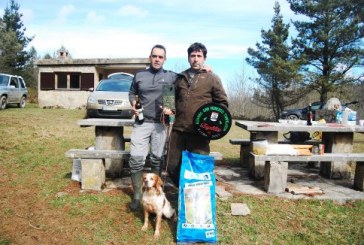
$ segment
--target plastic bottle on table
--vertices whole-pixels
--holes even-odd
[[[311,104],[308,105],[307,121],[307,125],[310,126],[312,125],[313,114],[311,108]]]

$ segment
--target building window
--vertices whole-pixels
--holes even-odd
[[[55,77],[56,77],[54,73],[48,72],[41,72],[40,77],[40,89],[43,90],[54,90],[55,88]]]
[[[67,89],[67,74],[65,73],[60,73],[58,74],[57,75],[57,88],[60,89]]]
[[[58,73],[56,74],[57,84],[57,89],[61,89],[78,90],[80,89],[81,74],[75,73],[70,73],[72,74],[66,73]]]
[[[64,72],[50,73],[40,72],[40,90],[73,90],[77,91],[81,90],[84,91],[88,91],[89,89],[94,87],[94,73],[68,73]]]
[[[80,74],[70,74],[70,88],[73,89],[80,89]]]

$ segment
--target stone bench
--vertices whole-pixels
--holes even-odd
[[[235,145],[240,145],[240,158],[239,163],[244,167],[248,167],[249,165],[249,160],[248,162],[250,152],[251,152],[250,146],[251,142],[250,139],[229,139],[230,144]]]
[[[127,160],[130,154],[129,151],[117,150],[96,150],[74,149],[66,151],[65,156],[72,159],[80,159],[81,165],[81,188],[87,190],[101,190],[105,182],[106,177],[105,164],[105,159],[116,159],[119,164],[115,167],[121,168],[119,172],[122,172],[123,162]]]
[[[121,150],[98,150],[76,149],[69,149],[65,154],[65,156],[72,159],[76,159],[80,160],[81,166],[81,189],[90,190],[101,190],[105,183],[107,172],[105,169],[105,159],[116,159],[118,164],[114,167],[120,168],[120,171],[116,171],[121,173],[124,166],[124,162],[126,162],[130,156],[130,152]],[[223,156],[220,152],[211,152],[210,155],[214,157],[215,161],[222,160]]]
[[[70,158],[95,159],[103,159],[107,158],[114,159],[122,159],[126,157],[124,156],[129,156],[129,151],[113,150],[97,150],[77,149],[70,149],[65,153],[66,157]]]
[[[230,144],[234,145],[238,145],[249,146],[251,141],[250,139],[229,139]],[[309,140],[299,144],[319,144],[320,142],[316,140]],[[277,143],[282,144],[292,144],[292,142],[288,140],[284,139],[281,139],[277,141],[279,142]]]
[[[245,167],[249,167],[249,162],[250,152],[252,151],[251,146],[251,140],[249,139],[229,139],[230,144],[235,145],[240,145],[240,161],[241,166]],[[301,144],[310,144],[317,145],[322,142],[320,142],[316,140],[309,140]],[[285,139],[281,139],[283,140],[278,140],[278,144],[291,144],[293,143]]]
[[[269,193],[281,193],[285,191],[287,183],[288,162],[320,162],[324,164],[324,162],[341,161],[352,161],[356,162],[355,174],[353,188],[362,191],[364,190],[364,153],[326,153],[322,155],[300,156],[276,155],[256,155],[252,153],[251,154],[255,161],[265,161],[264,174],[264,189]]]

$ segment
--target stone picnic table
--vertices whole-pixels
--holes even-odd
[[[126,139],[124,135],[124,127],[132,127],[135,121],[132,119],[120,119],[98,118],[89,118],[87,119],[82,119],[77,121],[77,124],[82,127],[95,127],[95,150],[115,150],[124,151]],[[105,160],[105,167],[106,175],[113,176],[119,176],[122,174],[123,166],[122,162],[120,162],[120,159],[113,159],[109,158]]]
[[[316,123],[311,126],[307,126],[304,121],[296,120],[298,121],[288,121],[283,123],[275,122],[245,121],[239,120],[234,123],[239,127],[249,132],[250,134],[250,149],[252,149],[252,141],[259,139],[266,139],[270,143],[277,143],[279,134],[282,133],[291,131],[302,132],[321,132],[322,136],[321,143],[324,144],[325,153],[352,153],[353,149],[353,143],[354,133],[364,133],[364,127],[357,125],[346,125],[334,123],[328,123],[322,124]],[[338,160],[328,162],[320,163],[320,173],[324,176],[330,178],[350,178],[351,172],[350,164],[346,161]],[[264,173],[264,162],[257,161],[253,162],[255,160],[249,157],[249,166],[254,169],[254,177],[260,178]]]

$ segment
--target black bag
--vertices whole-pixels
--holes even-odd
[[[285,138],[293,143],[304,143],[306,141],[311,139],[310,134],[309,132],[302,132],[294,131],[290,131],[290,132],[283,134],[284,138]]]

